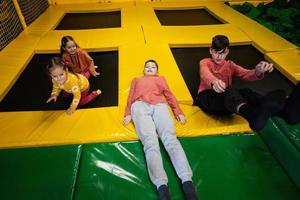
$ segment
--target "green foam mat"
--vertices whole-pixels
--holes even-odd
[[[73,198],[74,186],[76,179],[79,158],[82,145],[70,145],[68,146],[44,147],[20,149],[4,149],[0,150],[0,200],[67,200]]]
[[[290,125],[286,123],[285,122],[283,119],[276,117],[278,118],[274,118],[274,121],[279,128],[289,139],[298,150],[300,153],[300,124]]]
[[[212,136],[193,138],[184,138],[180,140],[186,153],[193,171],[194,175],[193,179],[199,195],[202,199],[219,200],[249,200],[263,200],[267,199],[286,200],[296,200],[300,199],[300,194],[297,188],[288,177],[261,140],[257,135],[249,134],[251,135],[240,135]],[[91,200],[96,199],[128,199],[132,200],[137,199],[149,200],[158,198],[155,187],[150,181],[147,173],[144,155],[140,142],[123,142],[121,143],[106,143],[85,145],[82,152],[80,170],[77,181],[74,199],[79,200],[87,199]],[[175,173],[164,150],[163,153],[163,159],[166,171],[169,178],[169,187],[173,200],[182,200],[183,196],[180,182]]]

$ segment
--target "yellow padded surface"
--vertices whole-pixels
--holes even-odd
[[[59,5],[65,0],[57,1],[57,6],[51,6],[15,40],[0,53],[0,97],[4,96],[35,53],[59,52],[59,45],[61,37],[65,35],[72,35],[82,48],[93,51],[119,50],[119,106],[115,107],[77,110],[72,116],[67,116],[64,111],[7,112],[0,112],[0,148],[7,148],[80,143],[136,140],[137,137],[132,124],[125,127],[121,124],[132,77],[141,76],[145,60],[152,58],[159,62],[159,74],[165,76],[171,89],[179,101],[182,109],[186,115],[188,120],[187,124],[183,126],[176,122],[177,136],[182,137],[188,137],[212,134],[224,134],[250,131],[247,122],[242,118],[235,115],[229,118],[208,116],[192,104],[192,99],[178,68],[169,47],[209,46],[212,36],[216,34],[227,34],[233,44],[253,44],[263,52],[282,51],[267,54],[267,58],[275,62],[279,69],[283,69],[284,73],[291,79],[300,80],[297,76],[298,71],[283,59],[292,57],[287,51],[299,56],[295,46],[224,5],[222,1],[164,1],[160,2],[140,1],[136,2],[130,1],[114,1],[110,3]],[[122,22],[122,28],[59,31],[53,29],[59,22],[66,12],[83,12],[110,11],[121,10]],[[186,8],[205,8],[227,24],[205,26],[165,27],[161,26],[152,8],[175,9]],[[295,56],[294,61],[299,64],[299,59]]]
[[[300,81],[300,51],[298,50],[288,50],[290,51],[285,51],[268,53],[264,56],[275,64],[276,64],[276,68],[287,77],[292,81],[295,83],[296,83]]]

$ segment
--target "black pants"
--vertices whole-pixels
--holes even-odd
[[[255,105],[259,103],[262,96],[248,88],[239,89],[239,90],[235,89],[231,87],[228,87],[225,92],[221,93],[218,93],[213,90],[206,90],[199,93],[195,102],[195,104],[199,107],[205,112],[209,114],[220,115],[229,115],[235,113],[236,113],[236,107],[242,103],[246,103]]]

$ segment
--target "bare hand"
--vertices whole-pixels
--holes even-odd
[[[94,77],[98,77],[96,76],[100,75],[100,73],[95,71],[92,73],[91,73]]]
[[[56,102],[57,98],[57,96],[52,96],[49,98],[47,98],[49,99],[45,102],[48,103],[52,101]]]
[[[273,69],[273,64],[271,63],[269,63],[265,61],[262,61],[256,65],[256,75],[259,76],[262,74],[263,74],[268,71],[268,72],[272,72],[274,68]]]
[[[186,123],[186,119],[184,115],[180,114],[181,115],[176,116],[176,118],[181,124],[185,124]]]
[[[67,112],[67,115],[71,115],[76,111],[74,109],[70,108],[68,108],[66,112]]]
[[[225,92],[226,86],[226,85],[222,80],[218,79],[214,80],[212,83],[212,87],[215,92],[220,93]]]
[[[124,117],[123,121],[123,125],[128,125],[131,121],[132,120],[131,115],[128,115]]]

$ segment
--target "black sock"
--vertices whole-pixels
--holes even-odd
[[[268,118],[268,114],[263,110],[261,110],[261,107],[253,106],[252,106],[248,104],[245,104],[241,106],[239,110],[239,114],[245,118],[248,122],[251,129],[257,132],[264,128],[264,127],[267,122]]]
[[[185,200],[197,200],[199,199],[197,193],[193,184],[192,181],[185,181],[183,184],[183,191],[185,196]]]
[[[162,200],[171,200],[170,194],[168,188],[168,186],[166,185],[161,185],[158,189],[159,199]]]
[[[254,105],[246,104],[240,107],[239,111],[240,115],[241,115],[248,120],[250,128],[255,131],[259,131],[264,128],[264,127],[267,122],[268,118],[272,116],[276,113],[283,109],[284,105],[285,97],[285,92],[282,90],[276,90],[270,92],[266,95],[261,98],[261,102],[257,105]]]

